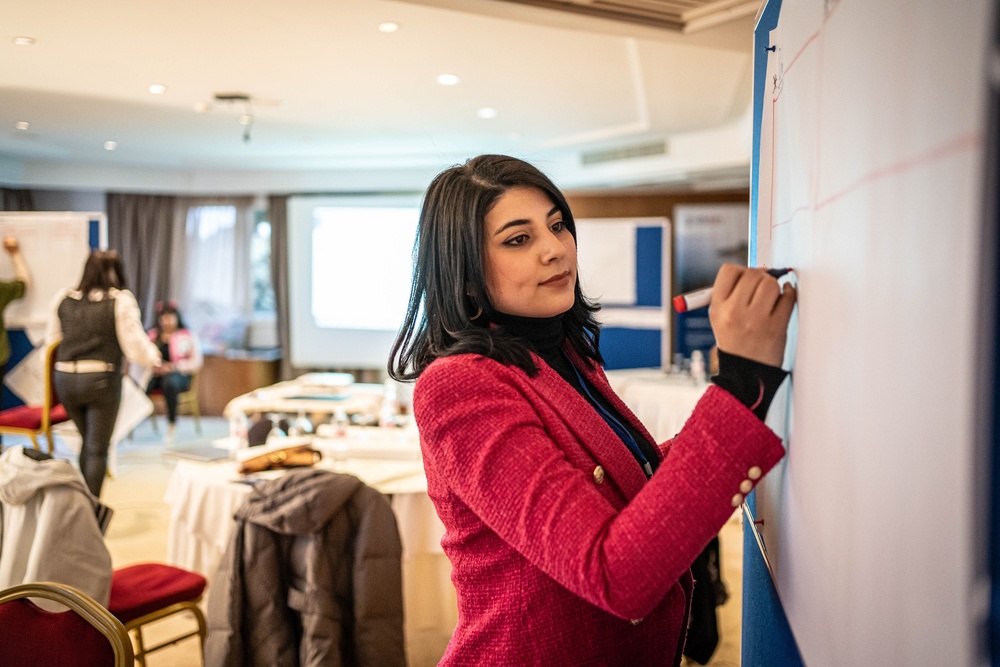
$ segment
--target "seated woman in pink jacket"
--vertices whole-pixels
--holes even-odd
[[[191,376],[199,371],[204,362],[199,341],[195,335],[185,328],[180,314],[174,302],[165,303],[159,302],[156,307],[157,311],[156,326],[148,331],[149,338],[157,345],[161,352],[163,364],[156,368],[147,388],[147,393],[154,390],[162,391],[166,404],[168,420],[168,428],[165,441],[170,442],[174,441],[178,406],[178,394],[190,390]]]
[[[425,195],[418,229],[412,293],[404,323],[392,350],[388,371],[395,379],[417,380],[413,398],[430,496],[447,530],[441,544],[451,560],[460,618],[441,665],[678,665],[682,656],[693,584],[688,567],[760,478],[784,455],[780,439],[763,424],[763,414],[786,373],[780,369],[795,293],[761,270],[725,265],[717,276],[710,315],[720,351],[720,372],[681,432],[668,442],[658,444],[609,386],[601,367],[596,306],[582,294],[578,279],[574,220],[563,195],[538,169],[513,157],[484,155],[438,174]]]

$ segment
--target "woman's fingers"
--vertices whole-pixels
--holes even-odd
[[[749,303],[768,312],[772,312],[780,296],[781,289],[776,280],[763,271],[754,271],[753,273],[759,274],[759,279],[756,283],[751,297]]]
[[[754,295],[758,287],[763,280],[769,276],[762,270],[740,267],[742,270],[732,292],[732,296],[738,303],[747,304],[751,304],[754,299]]]
[[[796,298],[796,291],[790,286],[780,287],[776,279],[761,269],[753,269],[725,264],[718,273],[709,314],[719,348],[727,352],[775,366],[780,365],[783,357],[787,326]]]
[[[717,274],[713,287],[712,298],[714,302],[717,299],[723,300],[729,297],[740,278],[745,268],[736,265],[728,264],[723,264]]]
[[[785,321],[787,326],[787,322],[790,318],[797,299],[797,290],[790,284],[785,284],[782,288],[780,285],[781,293],[774,307],[774,314]]]

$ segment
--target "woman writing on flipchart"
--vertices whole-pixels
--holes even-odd
[[[417,379],[413,400],[430,496],[447,530],[441,542],[451,561],[460,619],[443,659],[443,665],[659,665],[680,664],[693,585],[688,567],[755,484],[784,455],[780,439],[763,424],[763,415],[785,373],[779,368],[795,294],[762,271],[725,265],[717,277],[710,315],[721,352],[721,371],[680,433],[668,442],[658,444],[607,384],[601,365],[596,307],[582,294],[578,280],[575,222],[563,195],[540,170],[507,156],[482,156],[438,174],[425,195],[418,228],[413,286],[406,318],[392,350],[389,370],[394,379]]]
[[[5,309],[12,301],[22,298],[30,287],[30,275],[18,241],[15,237],[8,236],[3,239],[2,245],[4,249],[10,256],[13,266],[15,275],[13,280],[0,280],[0,397],[2,397],[3,387],[3,381],[11,352],[10,344],[3,315]]]
[[[46,338],[50,342],[62,338],[56,356],[54,380],[56,392],[82,437],[79,463],[81,472],[91,493],[99,497],[107,470],[107,457],[120,403],[122,378],[121,367],[123,357],[137,364],[156,367],[162,362],[160,352],[144,331],[135,297],[125,286],[123,264],[117,251],[93,251],[86,262],[80,283],[76,287],[59,291],[54,300]]]

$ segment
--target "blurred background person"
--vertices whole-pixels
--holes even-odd
[[[95,496],[99,497],[107,470],[107,456],[120,404],[123,357],[140,365],[156,367],[162,362],[160,352],[144,331],[135,297],[125,286],[123,266],[117,250],[96,250],[88,257],[80,282],[76,287],[62,290],[55,297],[46,338],[49,343],[62,338],[56,356],[54,380],[57,394],[82,437],[79,466],[88,487]]]
[[[200,344],[195,334],[186,329],[175,302],[171,301],[167,303],[157,302],[157,313],[156,326],[148,331],[149,338],[159,349],[163,362],[159,367],[154,368],[152,377],[147,387],[147,393],[157,390],[161,391],[165,399],[168,419],[168,426],[165,442],[173,442],[175,436],[179,394],[188,391],[191,386],[192,375],[198,372],[203,364],[203,357]]]
[[[7,333],[3,314],[7,306],[13,301],[23,298],[30,286],[30,276],[27,265],[21,252],[19,243],[16,238],[8,236],[3,239],[3,248],[9,254],[12,261],[15,276],[13,280],[0,280],[0,403],[2,403],[3,387],[3,382],[11,352],[11,348]]]

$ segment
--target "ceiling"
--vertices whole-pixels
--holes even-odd
[[[212,191],[420,190],[437,170],[484,152],[504,152],[532,160],[564,187],[582,189],[747,184],[753,3],[724,0],[629,0],[620,2],[540,0],[142,0],[0,0],[0,183],[10,186]],[[671,7],[671,28],[620,13],[618,20],[578,12],[613,5]],[[441,73],[460,77],[457,85],[439,85]],[[17,36],[33,37],[33,46],[14,45]],[[382,22],[398,23],[396,32],[379,32]],[[151,83],[167,86],[163,94],[150,94]],[[527,5],[571,5],[568,10]],[[218,101],[216,95],[237,96],[237,101]]]

